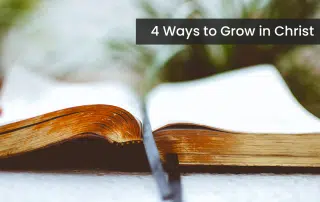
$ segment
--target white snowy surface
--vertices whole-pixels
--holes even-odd
[[[147,174],[138,175],[134,174],[122,174],[112,173],[99,175],[95,174],[61,174],[39,173],[16,173],[0,172],[0,201],[11,202],[85,202],[89,201],[96,202],[119,202],[123,201],[134,202],[160,202],[159,195],[152,177]],[[320,197],[320,176],[304,175],[249,175],[203,174],[194,174],[182,177],[183,187],[183,196],[186,202],[258,202],[318,202]]]

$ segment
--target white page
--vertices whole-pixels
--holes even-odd
[[[3,114],[0,119],[0,123],[1,125],[19,120],[70,107],[92,104],[107,104],[120,107],[128,111],[136,117],[141,120],[140,102],[136,94],[127,86],[125,84],[112,82],[99,82],[71,83],[63,82],[54,80],[18,66],[12,68],[5,78],[1,96],[1,105],[3,109]]]
[[[291,93],[280,74],[272,65],[259,65],[253,67],[237,70],[198,80],[179,83],[163,84],[155,88],[148,96],[148,111],[153,129],[156,129],[167,124],[183,122],[200,124],[230,130],[242,132],[277,133],[297,133],[320,132],[320,121],[300,105]]]

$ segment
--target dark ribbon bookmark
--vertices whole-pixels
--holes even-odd
[[[143,122],[143,141],[152,174],[155,179],[163,201],[182,202],[180,173],[178,169],[178,159],[176,154],[170,154],[166,156],[166,162],[168,173],[168,177],[164,170],[161,162],[159,153],[152,133],[152,130],[149,118],[147,114],[146,108],[144,103],[143,108],[144,117]]]

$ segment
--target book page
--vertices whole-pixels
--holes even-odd
[[[167,124],[178,123],[194,123],[229,130],[243,132],[266,133],[297,133],[320,132],[320,120],[316,117],[304,109],[297,101],[285,83],[279,72],[272,65],[259,65],[252,67],[233,71],[210,77],[192,81],[176,83],[161,84],[150,92],[148,99],[148,112],[151,120],[152,128],[156,129]]]
[[[102,81],[96,82],[76,83],[62,82],[43,76],[19,66],[14,66],[6,76],[4,82],[1,97],[1,105],[3,109],[3,114],[0,118],[0,125],[32,117],[46,113],[70,107],[93,104],[107,104],[120,107],[128,111],[138,119],[141,120],[140,102],[136,94],[127,86],[121,83]]]

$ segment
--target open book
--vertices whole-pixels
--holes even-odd
[[[167,153],[177,153],[181,165],[237,165],[260,166],[303,166],[320,167],[320,120],[304,109],[293,96],[279,73],[272,65],[259,65],[193,81],[162,84],[152,90],[147,97],[147,109],[157,146],[162,157]],[[53,80],[29,71],[21,67],[15,67],[8,73],[4,83],[1,99],[3,110],[0,129],[0,157],[5,158],[43,148],[55,144],[73,139],[85,137],[100,137],[117,144],[142,144],[142,121],[141,104],[139,98],[130,87],[114,82],[66,83]]]

